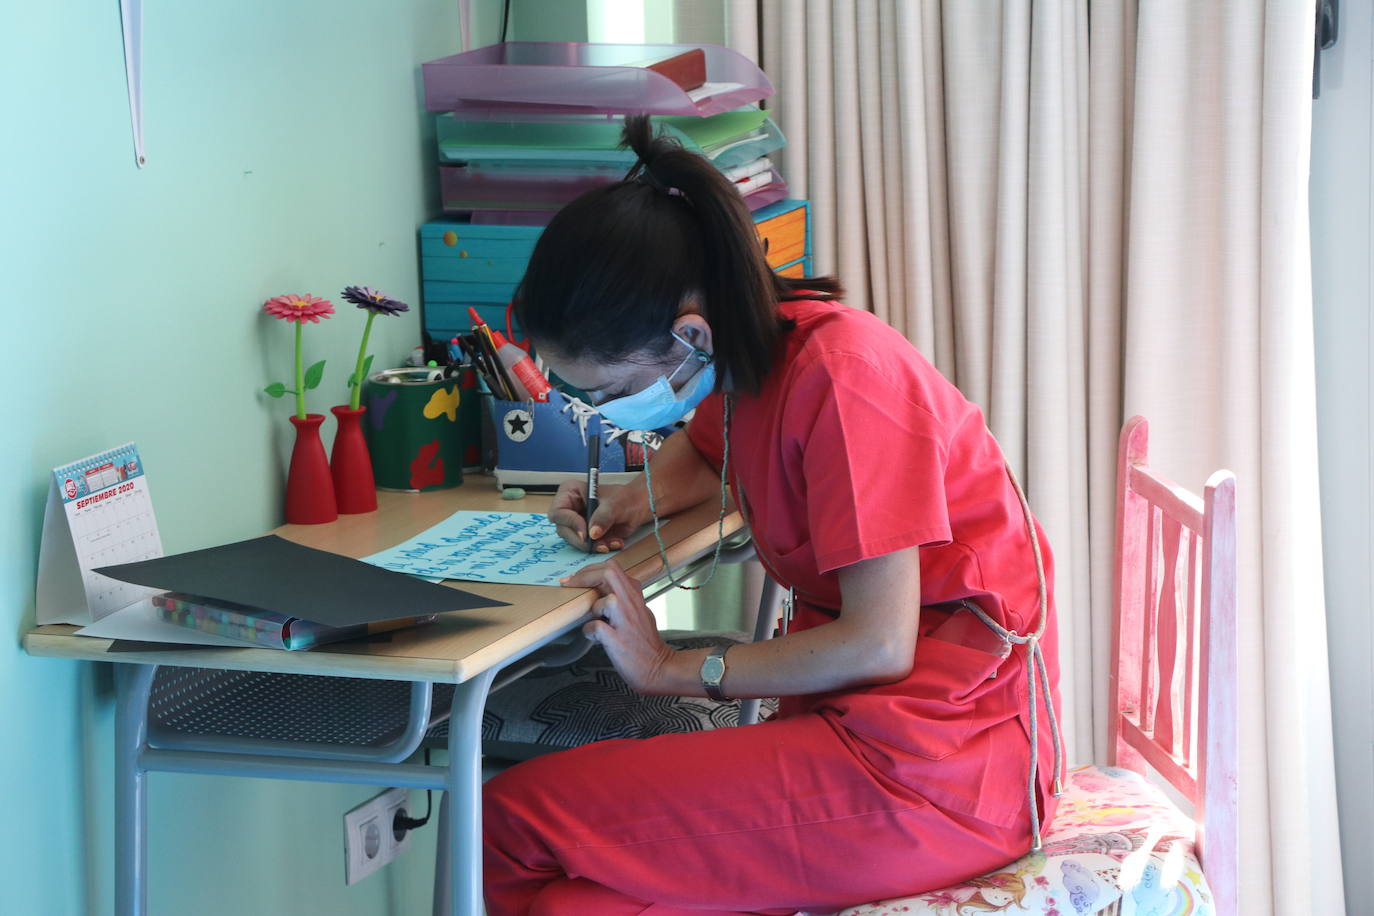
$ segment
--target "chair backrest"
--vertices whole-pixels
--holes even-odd
[[[1202,498],[1158,475],[1147,466],[1148,423],[1137,415],[1126,424],[1121,434],[1119,456],[1109,763],[1145,773],[1150,766],[1193,804],[1199,829],[1196,846],[1221,916],[1235,914],[1238,865],[1237,792],[1238,742],[1236,624],[1236,531],[1234,474],[1218,470],[1208,481]]]

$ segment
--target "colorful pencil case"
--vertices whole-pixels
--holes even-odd
[[[346,627],[330,627],[286,615],[227,602],[210,602],[193,596],[172,592],[155,595],[151,600],[163,620],[192,629],[224,636],[257,646],[291,651],[308,649],[318,645],[363,637],[382,632],[414,626],[433,621],[437,615],[402,618]]]

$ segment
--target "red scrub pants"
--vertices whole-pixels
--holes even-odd
[[[521,763],[490,780],[484,790],[485,890],[488,916],[630,916],[707,916],[711,914],[828,912],[850,905],[939,888],[990,871],[1026,853],[1030,830],[1022,817],[1006,828],[938,809],[916,791],[893,782],[858,755],[844,732],[817,713],[807,713],[755,725],[634,740],[602,741]]]

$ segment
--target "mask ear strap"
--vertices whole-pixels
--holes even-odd
[[[689,347],[692,351],[689,358],[694,358],[699,362],[705,364],[710,363],[713,359],[713,354],[695,346],[680,336],[674,331],[670,331],[673,337],[685,346]]]

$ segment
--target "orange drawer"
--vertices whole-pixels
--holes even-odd
[[[765,250],[769,266],[775,268],[779,267],[804,256],[806,245],[806,207],[799,207],[788,212],[765,220],[757,224],[758,233],[765,246]]]

